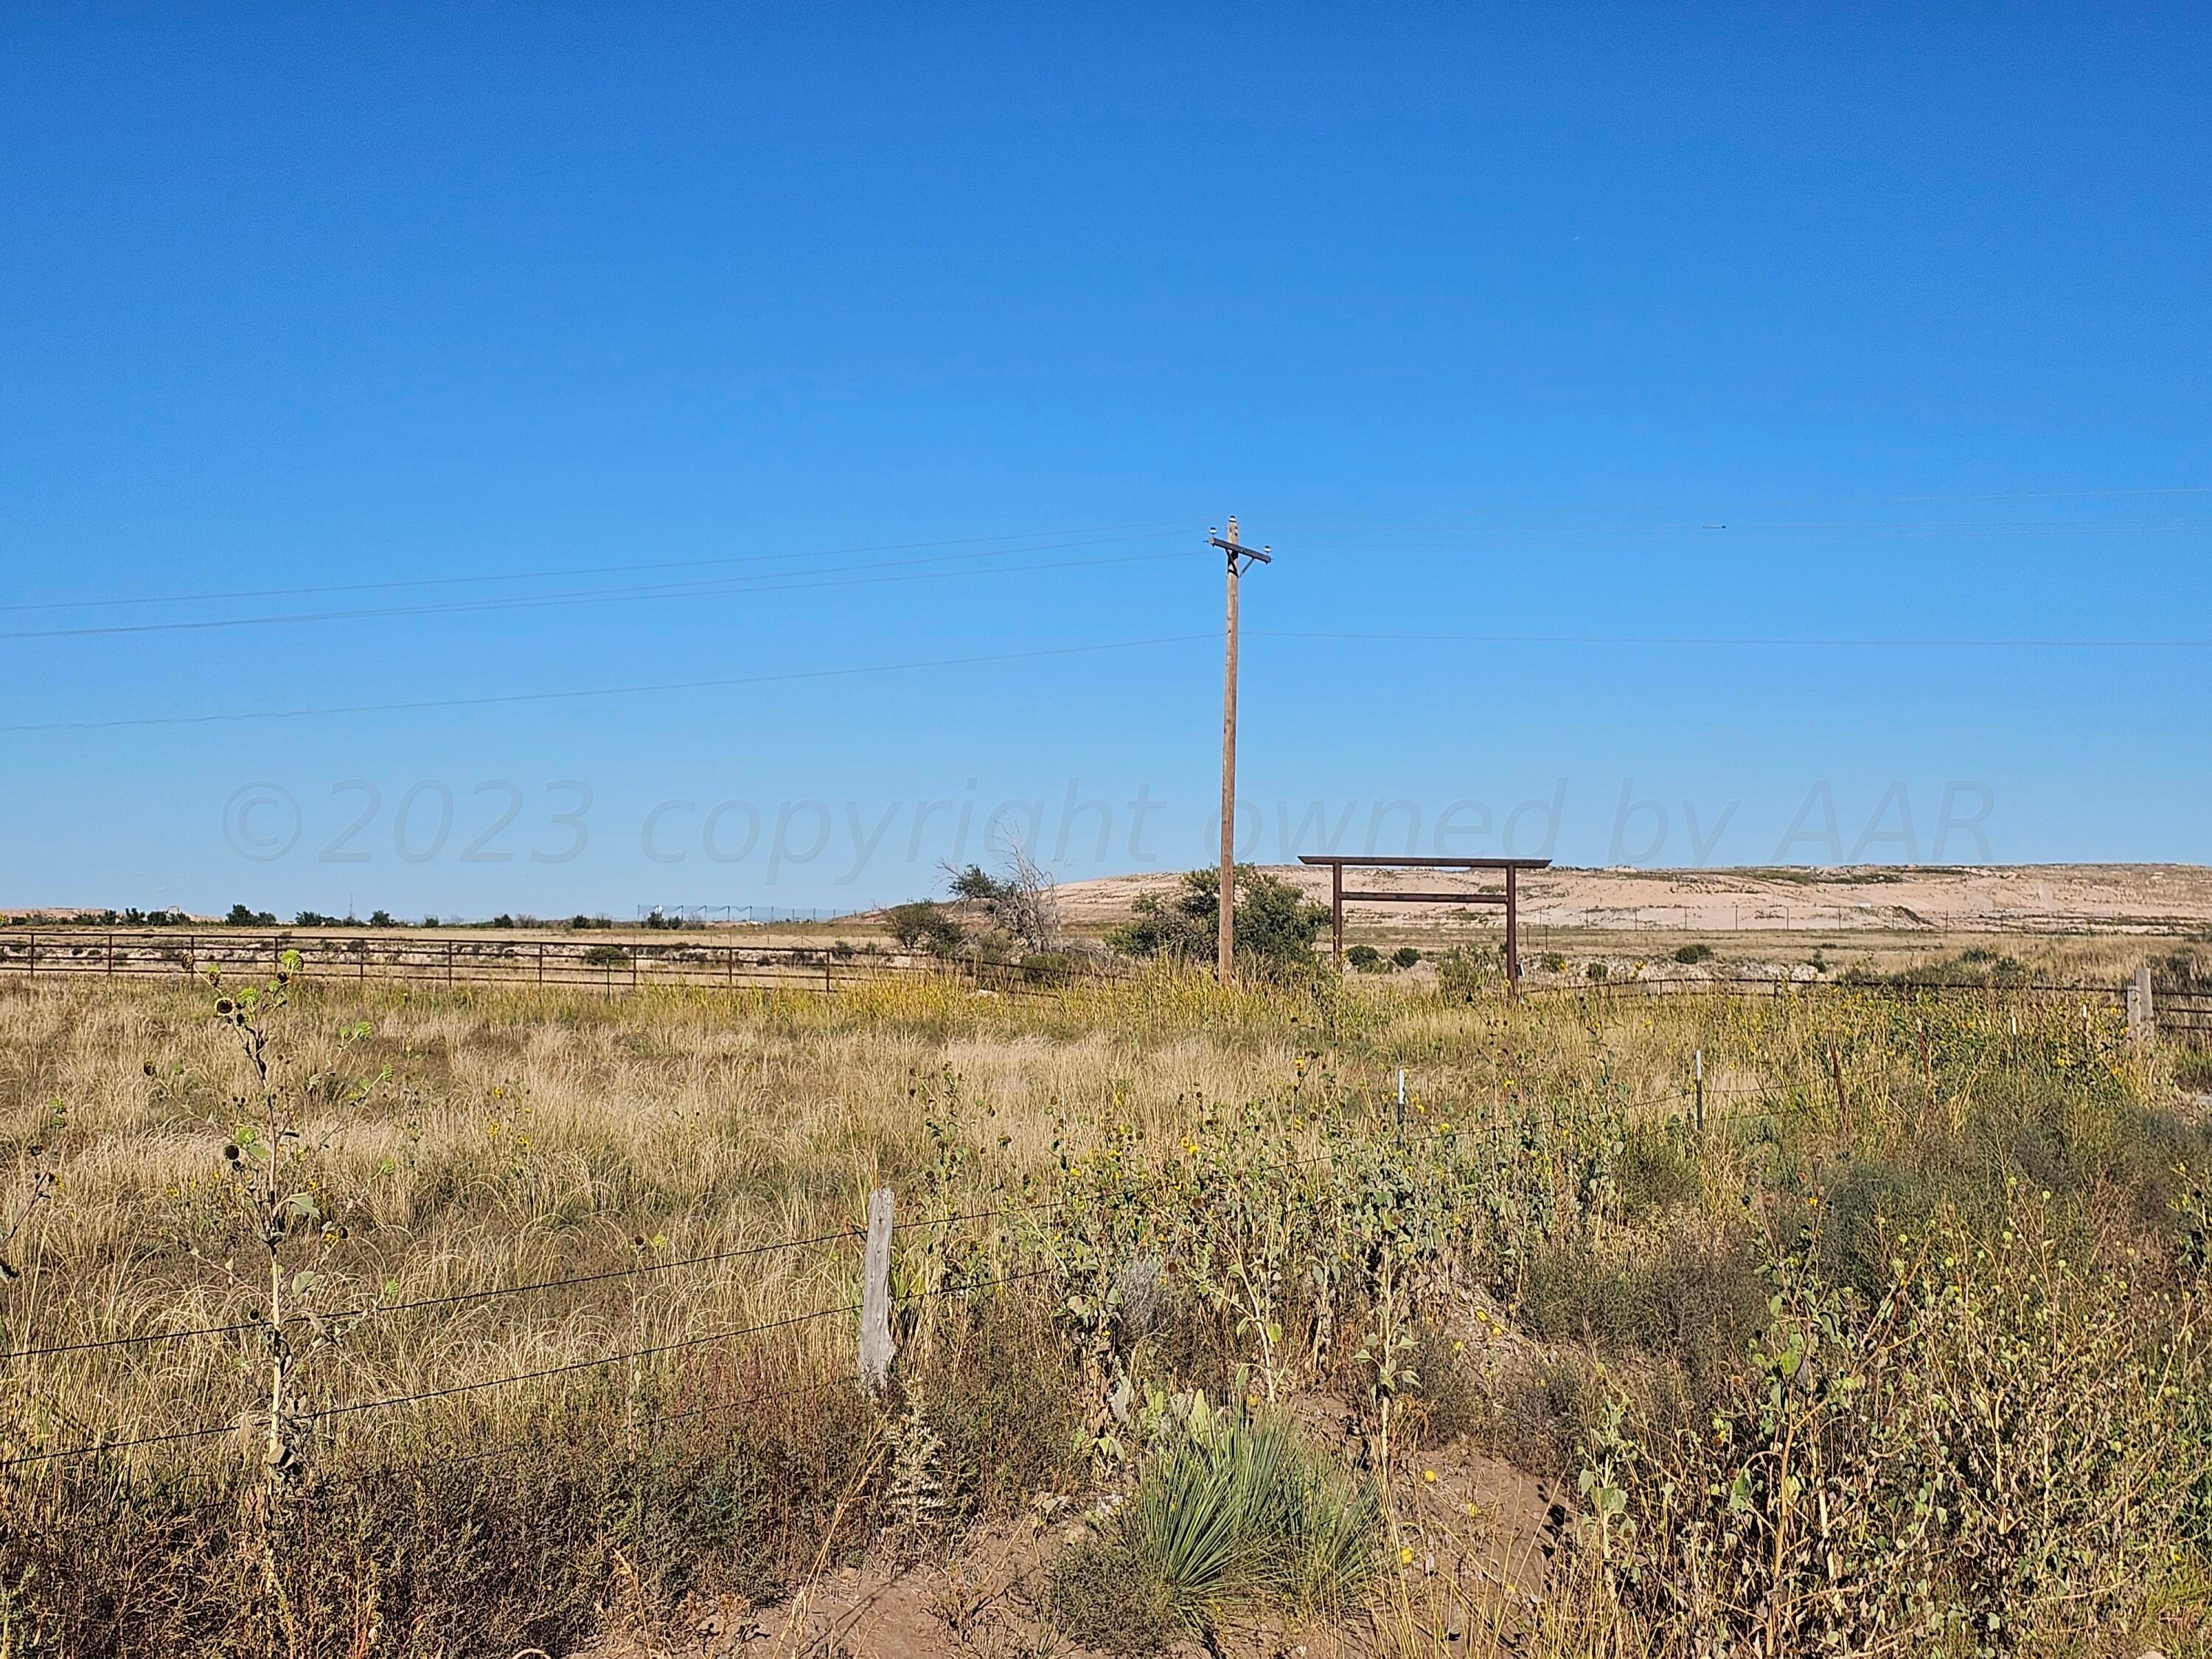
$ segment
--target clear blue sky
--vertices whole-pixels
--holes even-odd
[[[0,27],[0,902],[630,914],[641,903],[844,905],[917,894],[1001,801],[1042,802],[1031,842],[1068,877],[1204,862],[1215,801],[1220,568],[1202,538],[1230,512],[1279,556],[1245,584],[1248,848],[1492,851],[1516,842],[1576,863],[2212,859],[2206,679],[2212,630],[2209,27],[2203,8],[471,8],[16,7]],[[332,708],[364,711],[225,723],[96,724]]]

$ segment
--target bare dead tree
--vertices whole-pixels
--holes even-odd
[[[995,929],[1017,941],[1031,952],[1051,952],[1061,948],[1063,939],[1055,878],[1031,858],[1019,839],[1010,837],[1002,853],[996,875],[972,864],[962,869],[948,861],[939,864],[954,899],[982,905]]]
[[[1000,923],[1038,952],[1050,952],[1060,948],[1062,935],[1056,878],[1031,859],[1018,838],[1010,838],[1000,881],[1005,909]]]

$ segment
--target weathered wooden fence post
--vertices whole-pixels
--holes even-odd
[[[890,1188],[878,1188],[870,1194],[866,1240],[863,1267],[863,1291],[859,1335],[859,1366],[862,1385],[871,1395],[881,1396],[888,1384],[895,1352],[890,1322],[890,1267],[895,1206],[894,1193]]]
[[[2154,1005],[2149,964],[2146,963],[2140,965],[2126,993],[2127,1023],[2131,1041],[2139,1047],[2148,1044],[2155,1036]]]

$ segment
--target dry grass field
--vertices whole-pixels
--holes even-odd
[[[2108,941],[1954,960],[1942,977],[1977,988],[1772,987],[1752,995],[1645,995],[1565,974],[1516,1005],[1480,973],[1310,978],[1229,993],[1172,969],[1012,1000],[945,981],[854,985],[831,995],[288,983],[19,980],[0,987],[0,1653],[420,1654],[1216,1650],[1466,1653],[2212,1650],[2212,1401],[2197,1335],[2212,1232],[2198,1059],[2133,1042],[2111,999],[2023,991],[2015,981],[2118,983],[2144,947]],[[878,1400],[854,1380],[860,1224],[877,1186],[896,1191],[892,1383]]]

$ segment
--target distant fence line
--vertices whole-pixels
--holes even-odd
[[[842,987],[896,981],[954,983],[1008,995],[1041,994],[1073,978],[1110,979],[1121,976],[1103,963],[1036,966],[824,945],[769,945],[682,939],[662,940],[301,934],[292,931],[0,930],[0,975],[119,977],[273,973],[293,951],[307,979],[471,984],[532,984],[627,990],[655,985],[830,993]],[[1625,995],[1771,997],[1847,994],[1899,999],[1929,994],[2086,1000],[2125,1010],[2128,988],[2112,984],[2030,981],[1833,980],[1685,975],[1523,984],[1523,995],[1615,999]],[[2212,991],[2160,989],[2151,1015],[2158,1031],[2212,1045]]]
[[[2022,997],[2087,1001],[2126,1012],[2130,992],[2125,984],[2029,981],[2010,983],[1967,980],[1809,980],[1776,976],[1658,975],[1523,986],[1523,995],[1613,999],[1626,994],[1658,996],[1693,995],[1782,998],[1795,994],[1854,994],[1903,1000],[1922,994],[1976,994],[1997,999]],[[2159,1034],[2180,1036],[2199,1044],[2212,1044],[2212,991],[2161,988],[2153,997],[2148,1014]]]
[[[848,909],[793,908],[763,905],[637,905],[636,925],[651,926],[657,918],[661,925],[764,924],[820,923],[851,918],[854,913]]]
[[[2057,911],[1966,911],[1869,902],[1798,902],[1762,898],[1738,904],[1711,902],[1631,904],[1548,908],[1540,901],[1524,899],[1521,913],[1523,929],[1556,933],[1779,934],[1840,934],[2020,935],[2051,938],[2188,937],[2205,931],[2204,920],[2163,915],[2118,913],[2096,915]]]
[[[903,980],[967,984],[978,989],[1019,995],[1097,971],[1085,966],[1047,968],[830,946],[788,946],[678,939],[649,941],[318,934],[227,929],[204,932],[53,931],[0,932],[0,974],[143,978],[216,972],[251,975],[275,972],[288,951],[297,953],[304,978],[461,984],[494,983],[579,986],[611,990],[654,985],[830,992],[841,986]]]

